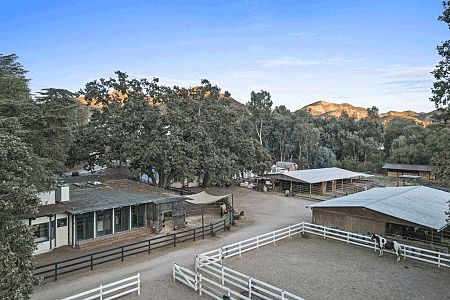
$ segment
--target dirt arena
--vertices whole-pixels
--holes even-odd
[[[307,299],[450,299],[450,269],[408,259],[397,262],[394,255],[386,253],[381,257],[371,249],[311,235],[303,237],[298,235],[289,239],[278,241],[276,245],[271,244],[243,254],[241,257],[235,256],[224,261],[224,265]]]

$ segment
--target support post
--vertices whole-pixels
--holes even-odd
[[[204,215],[202,212],[202,229],[203,239],[205,239],[205,230],[204,219]]]
[[[137,290],[139,296],[140,294],[140,273],[138,273],[138,292]]]
[[[54,274],[55,281],[57,281],[57,277],[58,273],[57,263],[55,263]]]
[[[90,265],[92,271],[93,269],[93,254],[91,254],[90,257]]]
[[[100,300],[104,299],[103,298],[103,288],[101,284],[100,286]]]
[[[150,254],[151,250],[151,239],[149,239],[148,244],[148,254]]]
[[[199,296],[203,295],[202,294],[202,276],[203,275],[199,274]]]
[[[248,283],[249,294],[248,297],[249,298],[251,299],[252,297],[252,278],[249,278]]]

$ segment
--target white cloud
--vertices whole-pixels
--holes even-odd
[[[335,57],[318,60],[305,60],[301,58],[297,57],[286,56],[275,58],[269,59],[264,61],[263,67],[267,67],[290,66],[299,66],[320,65],[318,64],[325,65],[340,65],[352,63],[357,62],[362,60],[360,59],[336,57]]]

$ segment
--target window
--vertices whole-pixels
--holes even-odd
[[[67,226],[67,218],[61,218],[57,220],[57,227],[60,228],[58,227],[63,227]]]
[[[35,231],[35,241],[36,243],[48,241],[49,239],[49,224],[47,223],[44,223],[40,224],[34,225]]]

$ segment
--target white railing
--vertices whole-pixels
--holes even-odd
[[[357,234],[323,226],[303,222],[222,247],[202,254],[195,255],[195,272],[180,266],[174,263],[173,270],[173,279],[182,282],[202,294],[202,292],[216,299],[223,299],[223,295],[227,295],[233,299],[251,299],[253,294],[263,299],[293,299],[297,300],[302,298],[293,294],[227,267],[223,266],[223,259],[233,257],[269,244],[276,244],[277,241],[291,237],[294,235],[308,233],[320,236],[324,238],[329,238],[351,244],[378,250],[376,243],[368,236]],[[415,259],[440,266],[450,267],[450,255],[448,254],[402,244],[400,244],[401,249],[400,254],[405,258]],[[244,296],[232,290],[231,287],[245,291],[249,296]],[[206,275],[212,276],[216,281],[207,278]],[[384,252],[393,253],[395,252],[386,250]]]
[[[377,250],[376,242],[370,240],[369,236],[348,232],[328,227],[303,222],[297,224],[258,236],[239,242],[222,247],[218,249],[201,254],[196,256],[196,270],[197,270],[199,260],[203,260],[203,263],[220,262],[227,258],[244,253],[248,251],[253,250],[265,245],[275,243],[280,240],[287,238],[300,233],[308,233],[344,242],[348,244],[352,244]],[[439,267],[443,266],[450,267],[450,254],[443,253],[426,249],[400,244],[401,250],[401,254],[405,259],[408,258],[422,261],[437,265]],[[394,253],[393,251],[385,250],[385,252]]]
[[[117,298],[136,291],[139,296],[140,294],[140,272],[137,275],[121,280],[105,285],[101,285],[97,288],[72,296],[60,300],[70,300],[79,299],[88,300],[93,299],[108,300]]]

